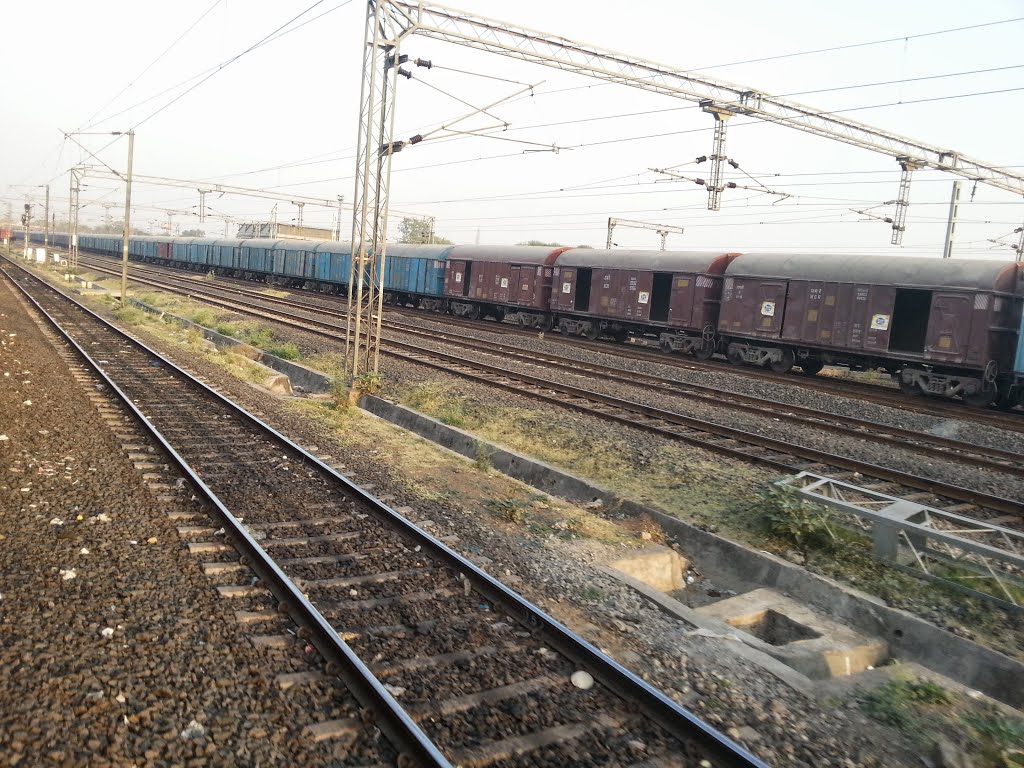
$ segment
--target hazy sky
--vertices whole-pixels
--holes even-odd
[[[747,189],[728,190],[719,213],[706,210],[707,192],[689,181],[659,182],[649,168],[675,166],[685,175],[707,177],[710,169],[691,160],[711,153],[713,119],[689,103],[413,36],[402,51],[448,69],[418,70],[398,87],[397,133],[401,139],[466,113],[465,102],[482,106],[531,83],[535,91],[495,110],[510,127],[500,138],[465,137],[422,143],[395,156],[392,207],[437,217],[437,231],[458,242],[507,243],[536,239],[603,246],[608,216],[684,226],[686,234],[669,236],[669,248],[809,249],[938,255],[943,241],[952,178],[929,170],[916,174],[903,247],[890,246],[890,226],[852,212],[851,208],[891,214],[900,172],[894,159],[780,127],[735,119],[726,151],[741,167],[729,177]],[[27,193],[42,203],[40,184],[51,183],[51,203],[61,219],[67,215],[68,168],[88,157],[60,132],[136,130],[135,173],[210,181],[334,200],[339,194],[351,201],[364,13],[363,0],[179,0],[174,4],[101,0],[88,3],[38,0],[4,5],[4,109],[0,127],[0,217],[10,201],[17,216]],[[1024,114],[1024,58],[1019,52],[1024,20],[924,36],[928,33],[1024,17],[1022,0],[975,2],[697,2],[638,0],[632,2],[450,0],[457,7],[734,82],[851,117],[997,165],[1024,169],[1020,122]],[[992,188],[965,183],[956,253],[1012,259],[1011,249],[986,242],[1024,224],[1024,201]],[[198,192],[138,184],[133,191],[133,224],[155,230],[173,209],[175,226],[224,234],[223,220],[198,221]],[[99,222],[104,203],[124,204],[121,185],[94,178],[82,195],[84,220]],[[207,196],[212,213],[267,220],[274,203],[251,198]],[[621,246],[657,248],[656,233],[619,228],[614,239]],[[127,146],[122,138],[97,154],[105,163],[123,171]],[[306,206],[305,223],[332,227],[337,211]],[[298,15],[278,38],[217,69]],[[111,136],[81,136],[94,153],[111,142]],[[883,40],[889,42],[797,56],[788,54]],[[276,214],[283,223],[296,217],[296,207],[283,201]],[[171,103],[206,74],[213,76]]]

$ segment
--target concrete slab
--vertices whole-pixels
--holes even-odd
[[[696,609],[699,615],[721,621],[745,633],[754,639],[744,641],[813,679],[849,676],[880,664],[889,658],[888,644],[883,640],[866,636],[811,609],[807,606],[770,589],[762,588]]]
[[[667,547],[659,545],[652,545],[633,552],[627,556],[608,563],[609,567],[622,572],[658,590],[669,592],[682,588],[683,584],[682,576],[689,564],[678,553]]]

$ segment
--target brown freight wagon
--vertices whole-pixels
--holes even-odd
[[[628,335],[658,335],[661,346],[667,351],[692,352],[702,358],[710,357],[714,350],[723,272],[738,253],[573,249],[559,256],[554,275],[554,289],[551,306],[562,332],[596,338],[603,333],[622,338]]]
[[[550,328],[549,306],[553,265],[558,255],[568,249],[564,247],[520,246],[454,246],[449,253],[445,268],[444,295],[448,302],[449,311],[476,319],[482,316],[492,316],[500,321],[509,313],[518,313],[521,324]]]
[[[904,392],[960,396],[972,404],[988,404],[1009,390],[1024,291],[1024,271],[1011,261],[866,256],[751,254],[736,259],[726,271],[719,328],[730,362],[768,365],[781,373],[798,363],[805,374],[814,375],[826,364],[844,365],[856,370],[882,368],[895,376]]]

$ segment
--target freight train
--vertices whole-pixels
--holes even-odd
[[[397,245],[388,245],[384,279],[386,302],[474,318],[486,318],[595,339],[601,336],[658,343],[664,351],[691,354],[702,360],[721,353],[733,364],[767,367],[781,375],[796,367],[805,375],[815,375],[826,365],[887,371],[907,395],[927,394],[960,399],[970,405],[1011,408],[1024,402],[1024,265],[1006,261],[813,254],[744,254],[727,251],[646,251],[527,246]],[[352,250],[347,243],[323,241],[142,237],[129,238],[131,259],[329,293],[346,291]],[[87,251],[119,257],[122,251],[121,237],[86,234],[79,237],[79,247]],[[67,247],[67,234],[50,235],[54,246]]]

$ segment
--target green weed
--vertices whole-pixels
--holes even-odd
[[[937,683],[924,679],[907,680],[893,679],[876,689],[867,693],[862,700],[862,710],[873,719],[901,730],[909,732],[920,730],[927,719],[927,710],[952,705],[953,698],[949,691]]]
[[[831,550],[835,541],[835,537],[828,525],[828,511],[823,507],[801,498],[794,489],[771,485],[760,493],[759,504],[763,522],[769,533],[792,544],[807,558],[810,549],[814,548]]]
[[[139,308],[132,306],[122,306],[115,310],[114,314],[117,319],[124,323],[131,325],[141,325],[148,321],[148,314]]]
[[[297,345],[291,342],[285,342],[271,345],[265,350],[270,354],[285,360],[295,360],[301,355]]]

